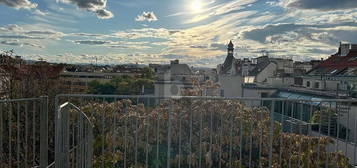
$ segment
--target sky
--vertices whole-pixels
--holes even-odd
[[[0,49],[4,51],[14,49],[16,54],[32,60],[44,59],[50,62],[67,63],[87,63],[116,64],[137,63],[141,64],[158,63],[167,63],[171,60],[177,59],[192,66],[213,67],[224,62],[226,55],[226,46],[231,39],[235,45],[235,58],[251,58],[261,56],[263,52],[268,52],[271,57],[291,58],[298,61],[326,58],[337,51],[339,43],[357,43],[357,0],[0,0]]]

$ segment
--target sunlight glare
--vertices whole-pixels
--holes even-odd
[[[203,4],[202,4],[201,0],[194,0],[191,4],[191,10],[195,12],[200,12],[202,8]]]

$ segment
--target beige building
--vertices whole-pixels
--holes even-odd
[[[154,95],[158,97],[175,96],[181,96],[184,90],[193,88],[193,80],[195,80],[202,81],[203,76],[194,74],[191,69],[187,64],[181,64],[178,59],[170,62],[170,65],[156,65],[154,66],[156,73],[155,90]],[[153,67],[153,65],[150,66]]]
[[[126,71],[128,72],[99,72],[101,71],[93,72],[73,72],[65,70],[60,74],[60,78],[63,83],[65,87],[65,93],[87,93],[88,89],[88,84],[93,81],[97,81],[101,83],[105,83],[111,81],[113,78],[123,76],[125,75],[130,76],[140,76],[141,74],[142,73]]]

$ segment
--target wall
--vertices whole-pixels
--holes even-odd
[[[326,83],[323,81],[318,79],[308,78],[303,78],[303,85],[304,87],[318,90],[324,90],[326,86]],[[318,84],[319,82],[318,87],[315,87],[317,82]],[[308,83],[309,81],[310,85],[308,87]]]
[[[343,90],[347,89],[347,85],[344,82],[344,81],[337,80],[321,79],[318,77],[315,78],[311,77],[304,77],[303,80],[303,86],[307,88],[315,89],[320,90],[335,90],[337,89],[337,85],[339,85],[339,89],[342,90]],[[317,88],[315,88],[315,83],[317,82],[319,83],[319,87]],[[310,86],[308,88],[307,83],[308,82],[310,82]]]
[[[267,83],[269,84],[276,87],[283,86],[290,86],[294,85],[294,78],[290,77],[269,77]]]
[[[243,82],[243,77],[239,76],[221,75],[219,75],[219,82],[221,86],[221,90],[223,90],[223,96],[226,97],[241,97],[242,95],[242,85],[244,81]]]
[[[248,88],[243,87],[243,93],[242,97],[251,98],[262,98],[262,94],[266,94],[269,97],[274,94],[277,90],[278,89],[270,89]],[[248,106],[260,106],[261,102],[261,101],[256,100],[258,101],[253,100],[255,101],[247,101],[244,103]]]
[[[274,76],[276,72],[277,66],[275,63],[271,63],[266,67],[257,75],[255,79],[257,83],[258,82],[261,83],[266,81],[268,79],[266,78],[272,77]]]
[[[181,91],[185,89],[186,88],[192,88],[192,85],[176,82],[166,81],[164,82],[156,82],[154,85],[155,88],[154,95],[159,97],[168,96],[181,96]]]
[[[348,113],[344,114],[341,114],[340,118],[339,119],[339,123],[345,127],[349,128],[350,130],[349,139],[354,142],[357,143],[357,106],[351,105],[351,108]]]

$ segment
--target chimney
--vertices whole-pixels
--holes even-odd
[[[171,65],[175,65],[179,64],[179,60],[177,59],[170,62]]]
[[[340,56],[345,56],[350,52],[351,44],[340,44],[341,46],[340,45],[341,51]]]

